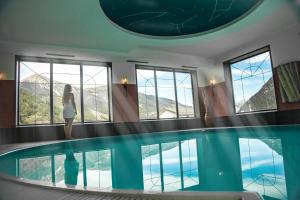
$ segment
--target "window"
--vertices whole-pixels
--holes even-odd
[[[235,105],[235,109],[236,113],[255,112],[255,111],[272,110],[277,108],[276,101],[273,78],[271,57],[269,48],[264,48],[248,54],[237,59],[230,61],[229,60],[229,64],[233,89],[233,94]]]
[[[177,117],[175,88],[174,81],[174,74],[173,72],[163,71],[156,71],[157,87],[158,100],[159,112],[159,118],[162,119],[175,118]]]
[[[193,96],[192,81],[192,77],[190,73],[178,72],[175,73],[176,77],[176,84],[178,100],[178,113],[180,118],[183,118],[194,117],[194,109]]]
[[[109,99],[108,76],[108,68],[99,66],[93,66],[83,65],[83,87],[84,107],[84,111],[85,121],[93,122],[98,121],[110,121],[109,112]]]
[[[62,113],[63,109],[62,100],[63,92],[65,84],[71,84],[75,100],[77,110],[77,114],[74,121],[77,122],[89,122],[108,121],[111,119],[110,114],[110,97],[109,93],[110,73],[110,68],[107,64],[101,63],[94,63],[88,62],[85,64],[75,61],[37,58],[21,57],[17,57],[18,81],[18,125],[33,125],[59,123],[63,123],[64,121]]]
[[[184,71],[164,68],[158,68],[143,66],[139,66],[136,71],[137,73],[137,85],[138,89],[139,109],[139,116],[141,120],[162,119],[187,118],[195,117],[194,106],[193,84],[192,81],[192,73],[188,71]]]
[[[45,124],[50,123],[51,119],[50,112],[50,63],[26,62],[20,62],[19,65],[20,76],[19,77],[19,99],[20,97],[19,106],[19,125],[30,124]]]
[[[80,65],[58,64],[54,63],[56,64],[53,64],[53,92],[54,114],[54,122],[57,123],[62,123],[64,122],[63,115],[63,111],[62,98],[64,90],[64,86],[69,83],[72,87],[72,92],[74,95],[75,102],[76,104],[77,114],[74,120],[74,122],[80,122],[81,120],[81,102],[80,81]]]
[[[156,93],[155,74],[154,70],[141,69],[137,69],[137,78],[139,106],[139,111],[140,119],[156,119],[157,117],[157,110]]]

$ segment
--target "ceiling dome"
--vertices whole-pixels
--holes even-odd
[[[141,34],[153,36],[184,36],[193,34],[197,34],[217,29],[236,21],[250,12],[264,0],[99,0],[103,11],[110,20],[124,29]]]

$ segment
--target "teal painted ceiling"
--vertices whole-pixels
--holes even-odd
[[[124,29],[139,34],[154,36],[183,36],[202,33],[218,29],[223,27],[236,21],[254,10],[264,0],[99,0],[101,6],[105,14],[110,20]]]

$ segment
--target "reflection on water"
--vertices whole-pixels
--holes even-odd
[[[173,191],[178,190],[190,187],[199,184],[197,152],[197,146],[196,139],[183,141],[167,143],[150,145],[142,146],[143,168],[144,185],[144,189],[148,191],[158,191],[156,190]],[[163,177],[160,175],[163,174]]]
[[[65,184],[72,187],[77,185],[78,176],[79,168],[79,163],[75,158],[74,154],[71,150],[71,152],[67,152],[65,157],[64,166],[64,178]]]
[[[266,139],[262,140],[254,139],[240,139],[240,148],[242,168],[243,182],[243,186],[245,190],[252,191],[256,191],[265,196],[272,197],[278,199],[287,199],[286,183],[285,179],[284,164],[282,155],[281,144],[281,139]]]
[[[38,180],[48,182],[52,181],[51,180],[51,157],[47,156],[42,157],[24,158],[18,160],[18,171],[19,177],[32,180]]]
[[[109,150],[99,150],[101,151],[86,152],[86,166],[87,170],[86,174],[87,178],[87,186],[92,188],[99,189],[111,189],[112,187],[112,181],[111,160],[111,151]]]
[[[300,126],[293,127],[259,128],[234,129],[213,131],[204,133],[195,131],[180,133],[159,134],[143,136],[116,137],[64,143],[46,146],[42,148],[35,148],[11,154],[0,158],[0,171],[26,179],[52,183],[59,187],[66,187],[84,188],[98,190],[125,189],[134,189],[152,191],[250,191],[258,192],[265,199],[287,199],[294,200],[299,199],[300,178],[300,171],[297,164],[300,160],[300,136],[296,135],[300,133]]]

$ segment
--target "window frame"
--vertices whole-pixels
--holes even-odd
[[[195,94],[195,84],[193,83],[197,82],[197,79],[193,75],[197,72],[193,70],[167,67],[155,66],[137,64],[136,63],[135,68],[136,83],[137,91],[137,101],[138,117],[139,121],[149,121],[164,120],[168,120],[189,119],[193,119],[197,117],[196,109]],[[154,72],[155,91],[156,105],[156,109],[157,115],[155,119],[141,119],[140,114],[139,104],[138,83],[137,73],[138,69],[145,70],[153,70]],[[157,82],[157,76],[156,71],[162,71],[171,72],[173,73],[174,81],[174,89],[176,108],[176,117],[172,118],[160,118],[159,107],[158,92],[157,87],[158,89]],[[191,77],[191,84],[193,103],[193,117],[180,117],[178,106],[179,102],[178,101],[177,90],[176,83],[177,85],[176,78],[176,72],[189,73]]]
[[[93,61],[79,60],[75,60],[56,58],[40,57],[22,56],[16,55],[15,58],[16,94],[16,124],[18,127],[35,126],[56,125],[60,125],[64,123],[54,123],[54,113],[53,90],[53,64],[63,64],[78,65],[80,69],[80,97],[81,101],[80,105],[81,109],[81,122],[74,122],[74,124],[87,124],[106,123],[112,121],[112,94],[111,96],[112,72],[111,74],[112,63],[108,62]],[[37,124],[31,123],[33,124],[20,124],[20,108],[19,110],[20,104],[20,86],[19,88],[20,80],[20,62],[33,62],[46,63],[50,64],[50,118],[49,123]],[[107,68],[107,84],[108,92],[107,90],[108,96],[108,108],[109,120],[103,121],[85,121],[84,116],[84,108],[83,85],[83,69],[84,65],[93,66],[101,66]]]
[[[229,109],[232,113],[236,115],[253,114],[257,113],[274,112],[278,110],[277,90],[274,77],[274,68],[272,54],[270,45],[266,45],[268,46],[265,46],[249,52],[223,62],[223,66],[225,79],[225,83],[227,87],[228,94],[229,100]],[[276,108],[272,109],[266,109],[248,112],[237,112],[236,109],[236,104],[234,96],[233,82],[232,77],[231,65],[250,58],[251,58],[267,52],[269,52],[270,57],[272,78],[274,83],[274,92],[275,96]]]

